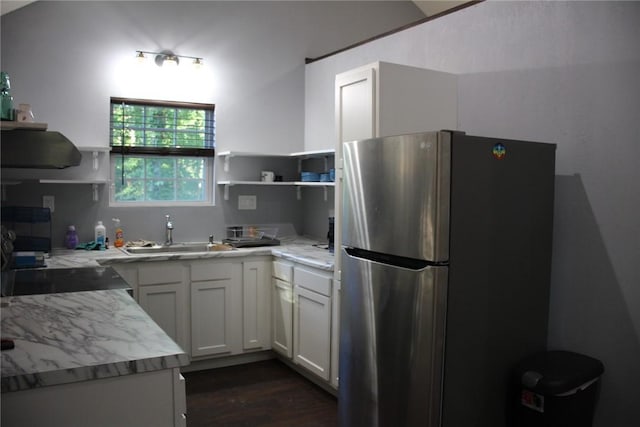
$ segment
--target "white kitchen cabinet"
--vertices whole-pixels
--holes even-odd
[[[341,142],[368,138],[446,129],[457,129],[457,77],[453,74],[421,68],[384,62],[375,62],[337,75],[335,81],[335,104],[337,141],[341,143],[336,146],[336,163],[342,164]]]
[[[272,311],[272,328],[273,332],[272,349],[277,352],[288,358],[292,358],[293,354],[293,343],[292,339],[293,319],[293,292],[291,283],[285,282],[280,279],[272,278],[272,293],[273,302]]]
[[[174,425],[177,427],[186,427],[186,416],[187,412],[186,399],[186,381],[178,368],[173,368],[173,382],[174,404],[174,419],[175,417]]]
[[[159,265],[155,262],[148,265],[141,265],[138,269],[138,303],[153,320],[179,345],[184,349],[188,349],[187,336],[187,299],[186,270],[183,264],[170,262]]]
[[[375,80],[375,65],[370,65],[345,73],[336,76],[336,92],[335,96],[336,104],[336,126],[338,141],[349,141],[370,138],[376,135]],[[342,162],[341,145],[337,145],[336,158],[341,165]]]
[[[254,257],[245,258],[193,260],[169,262],[146,262],[122,264],[113,266],[133,288],[135,298],[140,305],[169,336],[194,358],[203,359],[267,350],[271,348],[271,256]]]
[[[272,340],[272,349],[282,355],[290,359],[293,357],[293,287],[292,283],[293,273],[293,264],[275,259],[272,266]]]
[[[265,350],[271,348],[271,330],[270,326],[271,296],[270,276],[271,270],[271,262],[264,260],[257,261],[247,261],[243,262],[242,296],[242,311],[243,319],[242,324],[243,346],[243,351],[258,350]]]
[[[191,357],[227,354],[228,355],[240,352],[241,322],[236,318],[242,310],[240,299],[242,264],[237,262],[201,261],[191,263],[191,281],[190,285],[191,295]]]
[[[370,138],[446,129],[457,130],[457,76],[453,74],[421,68],[384,62],[374,62],[335,76],[335,112],[336,134],[335,161],[336,175],[334,197],[334,207],[336,214],[334,228],[336,239],[335,252],[340,255],[340,238],[342,230],[342,171],[343,167],[342,142]],[[341,265],[340,256],[335,256],[335,279],[340,280]]]
[[[113,264],[112,267],[132,289],[132,295],[135,300],[138,301],[138,263],[124,263],[122,264]]]
[[[294,363],[298,364],[326,381],[330,380],[331,370],[331,322],[332,318],[331,305],[331,298],[332,278],[330,274],[312,269],[295,266],[294,271],[294,285],[293,289],[294,307],[293,338],[294,352]]]
[[[1,425],[6,426],[56,426],[75,427],[98,426],[134,426],[185,427],[186,399],[184,381],[181,377],[179,367],[135,374],[112,377],[30,389],[17,392],[2,393]]]

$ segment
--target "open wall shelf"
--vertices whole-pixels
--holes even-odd
[[[217,154],[219,157],[224,159],[224,172],[230,172],[231,166],[231,158],[237,157],[252,158],[275,158],[296,160],[298,163],[298,172],[302,172],[302,164],[304,160],[310,159],[325,158],[324,170],[329,170],[329,159],[335,156],[335,150],[331,149],[329,150],[323,150],[300,152],[281,154],[250,152],[243,152],[225,151]],[[320,182],[316,181],[276,181],[268,182],[249,180],[232,180],[219,180],[216,184],[224,186],[224,200],[229,200],[229,187],[238,185],[255,186],[297,187],[297,198],[301,200],[301,187],[320,187],[324,188],[325,201],[328,200],[327,189],[335,186],[335,182],[325,181]]]

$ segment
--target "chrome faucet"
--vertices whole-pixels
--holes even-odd
[[[165,229],[166,235],[165,245],[172,245],[173,243],[173,239],[172,234],[174,227],[173,223],[171,220],[170,215],[165,215],[166,221]]]

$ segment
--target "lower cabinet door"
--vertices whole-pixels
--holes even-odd
[[[328,382],[330,378],[331,319],[331,307],[330,298],[298,286],[294,286],[294,362],[302,366]]]
[[[233,310],[232,293],[233,280],[216,280],[218,281],[196,282],[191,282],[191,353],[192,357],[229,353],[234,351],[232,308]]]
[[[272,282],[272,326],[273,334],[272,349],[286,357],[292,358],[293,354],[292,327],[293,329],[293,293],[291,284],[273,277]]]
[[[187,349],[186,320],[186,315],[185,311],[186,303],[186,291],[184,283],[177,283],[173,284],[166,284],[146,286],[140,286],[138,289],[138,300],[139,304],[152,319],[179,345],[183,348],[183,350]]]
[[[271,263],[266,261],[252,261],[243,263],[242,300],[242,325],[243,347],[243,351],[267,349],[271,348],[270,341],[271,336],[270,321],[270,314],[271,308],[270,299],[270,271]]]

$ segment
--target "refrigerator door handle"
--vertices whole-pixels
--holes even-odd
[[[352,257],[397,267],[416,271],[420,271],[432,266],[446,266],[446,263],[438,263],[422,260],[415,259],[369,251],[357,248],[343,248],[347,255]]]

